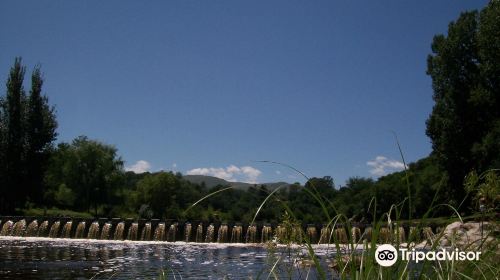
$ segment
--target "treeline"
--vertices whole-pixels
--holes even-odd
[[[343,187],[335,186],[332,177],[312,178],[303,185],[297,184],[288,184],[272,189],[265,185],[254,185],[245,190],[219,185],[209,189],[203,184],[194,184],[184,179],[181,173],[163,172],[137,174],[123,171],[123,163],[117,155],[116,149],[112,146],[80,136],[70,144],[64,143],[59,145],[50,161],[46,179],[47,191],[44,198],[45,206],[91,213],[95,216],[157,218],[181,220],[228,221],[250,222],[261,204],[266,201],[257,217],[258,221],[276,222],[281,220],[288,206],[297,219],[305,223],[323,223],[326,219],[326,215],[318,200],[310,193],[319,194],[323,200],[331,203],[327,207],[330,217],[340,213],[354,221],[369,222],[374,216],[379,217],[394,205],[401,204],[408,195],[408,185],[412,194],[412,216],[420,217],[428,210],[430,202],[436,197],[436,202],[447,202],[444,174],[437,166],[435,159],[431,156],[409,165],[408,171],[397,172],[377,179],[355,177],[349,179]],[[405,207],[401,207],[400,217],[407,217],[409,212],[406,201]],[[439,209],[433,214],[448,214],[447,208]],[[268,198],[269,194],[275,190],[274,194]],[[193,207],[194,203],[205,198]]]
[[[408,172],[398,172],[380,178],[376,181],[369,178],[350,178],[343,187],[335,186],[333,179],[328,176],[308,180],[305,185],[296,184],[287,184],[271,189],[265,185],[254,185],[245,190],[219,185],[209,189],[203,184],[194,184],[184,179],[181,173],[163,172],[137,174],[123,171],[123,163],[113,146],[83,137],[79,137],[70,143],[61,143],[54,150],[47,169],[45,182],[47,189],[44,195],[44,207],[52,207],[90,213],[95,216],[149,218],[159,218],[181,220],[232,221],[251,222],[261,203],[266,202],[256,219],[260,221],[275,222],[280,221],[288,206],[292,210],[295,217],[305,223],[324,223],[327,218],[321,206],[311,193],[316,193],[332,205],[326,205],[331,216],[341,213],[356,221],[370,221],[375,213],[378,218],[383,213],[388,211],[391,205],[400,203],[408,195],[407,175],[414,195],[413,215],[420,216],[428,209],[429,203],[440,187],[443,177],[433,158],[429,157],[409,165]],[[401,215],[407,216],[408,208],[402,207]],[[268,198],[269,194],[276,190],[274,194]],[[205,199],[193,206],[201,198]]]

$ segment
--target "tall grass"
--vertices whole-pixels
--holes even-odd
[[[315,253],[315,248],[302,228],[301,239],[285,240],[287,248],[286,254],[271,250],[273,262],[267,277],[279,275],[275,272],[280,266],[280,262],[291,263],[290,258],[299,261],[294,278],[309,279],[311,269],[315,271],[315,278],[324,279],[330,278],[347,279],[500,279],[500,270],[497,264],[500,257],[498,247],[498,236],[494,236],[494,242],[490,242],[487,247],[482,248],[487,239],[494,231],[491,231],[479,241],[481,245],[473,244],[460,245],[459,240],[452,238],[451,243],[447,247],[449,251],[459,247],[463,251],[483,250],[479,261],[425,261],[417,264],[399,259],[392,267],[382,267],[377,264],[374,257],[377,244],[384,243],[391,243],[398,251],[402,245],[409,250],[437,250],[440,246],[441,240],[444,236],[444,231],[438,232],[432,236],[427,236],[422,243],[419,234],[429,223],[432,213],[441,207],[447,207],[455,214],[444,220],[448,224],[456,220],[463,222],[458,210],[449,204],[438,203],[436,193],[427,210],[421,218],[415,220],[415,229],[412,234],[408,233],[408,239],[405,243],[399,238],[403,207],[410,207],[408,221],[411,221],[411,193],[410,182],[407,177],[408,197],[403,198],[401,202],[391,206],[389,211],[377,218],[376,213],[377,203],[376,198],[372,199],[368,208],[373,214],[371,238],[363,235],[357,240],[353,238],[351,221],[344,215],[338,212],[334,204],[323,196],[313,184],[306,191],[321,208],[327,219],[326,227],[335,229],[338,224],[342,224],[347,231],[347,244],[343,244],[332,229],[328,245],[333,249],[331,254],[327,254],[321,261]],[[282,224],[301,223],[296,218],[292,208],[286,201],[278,200],[286,214]],[[301,256],[297,253],[290,253],[295,242],[295,248],[306,247],[307,256]],[[254,221],[260,211],[276,192],[276,190],[269,194],[259,207],[254,217]],[[291,168],[296,171],[310,182],[308,177],[296,169],[285,164],[270,162]],[[331,263],[333,268],[326,272],[325,262]],[[491,222],[490,227],[498,227],[497,222]],[[330,215],[332,209],[335,214],[332,218]],[[287,273],[288,278],[292,279],[291,273]],[[300,253],[300,248],[295,250]],[[259,274],[258,279],[262,279]]]
[[[410,250],[437,250],[444,235],[444,230],[421,240],[420,232],[425,231],[432,220],[432,215],[438,208],[447,207],[455,214],[446,219],[442,219],[446,225],[457,220],[464,222],[457,209],[449,204],[437,202],[439,187],[423,216],[417,220],[412,217],[412,190],[405,159],[396,134],[394,134],[398,149],[404,164],[406,175],[407,195],[400,203],[392,205],[387,213],[377,216],[377,201],[374,196],[367,208],[372,214],[371,232],[369,237],[366,230],[359,239],[352,231],[353,226],[349,218],[338,211],[334,203],[323,196],[304,173],[289,165],[272,161],[261,161],[259,162],[284,166],[303,176],[310,183],[310,187],[304,189],[320,208],[325,218],[325,227],[331,229],[327,245],[328,251],[325,257],[320,258],[315,252],[319,249],[312,242],[294,213],[292,204],[281,199],[272,199],[283,186],[277,188],[268,194],[258,207],[250,225],[254,224],[261,210],[270,202],[279,203],[284,213],[280,224],[287,234],[278,241],[286,247],[280,249],[272,242],[268,244],[268,269],[253,277],[257,279],[331,279],[477,279],[499,279],[500,271],[497,263],[500,258],[498,236],[494,236],[494,242],[484,243],[494,231],[490,232],[480,240],[480,247],[475,244],[468,244],[461,246],[459,240],[453,238],[447,246],[450,251],[459,247],[464,251],[480,249],[482,253],[479,261],[424,261],[417,264],[400,259],[391,267],[383,267],[378,265],[374,257],[377,244],[390,243],[398,250],[403,246]],[[404,221],[402,215],[404,207],[408,207],[408,216],[406,221],[414,223],[414,229],[409,231],[406,242],[400,239],[400,226]],[[347,233],[347,243],[335,229],[340,225]],[[231,188],[226,188],[207,195],[192,205],[193,207],[208,197]],[[498,228],[498,223],[494,221],[489,225]],[[294,230],[300,232],[292,234]]]

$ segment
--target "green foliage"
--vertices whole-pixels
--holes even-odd
[[[56,131],[57,125],[54,108],[49,106],[47,97],[41,95],[41,91],[43,83],[42,75],[39,67],[34,68],[31,80],[32,85],[29,97],[27,101],[27,111],[26,139],[27,143],[26,154],[26,163],[28,183],[28,193],[32,201],[41,204],[43,195],[44,187],[43,180],[49,158],[53,147],[52,143],[55,139],[57,135]]]
[[[337,195],[332,202],[336,205],[339,212],[355,220],[364,220],[368,219],[367,215],[371,198],[376,188],[375,183],[371,178],[350,177],[347,181],[345,186],[340,188]]]
[[[462,13],[457,21],[450,23],[447,36],[443,35],[435,36],[432,45],[433,54],[428,56],[428,66],[427,73],[432,77],[435,104],[432,113],[427,121],[427,135],[431,138],[434,152],[440,165],[448,175],[449,194],[457,202],[465,195],[462,186],[462,180],[469,170],[475,169],[482,172],[490,168],[498,168],[500,163],[500,109],[500,35],[500,2],[491,0],[487,7],[479,13],[477,11]]]
[[[489,170],[479,176],[475,171],[470,172],[467,176],[465,182],[465,188],[468,193],[472,194],[475,203],[474,208],[481,210],[481,206],[487,211],[497,211],[500,204],[500,177],[498,174],[498,170]]]
[[[25,68],[22,64],[20,58],[16,58],[13,66],[10,70],[9,76],[6,84],[7,90],[5,98],[0,96],[0,213],[12,213],[16,207],[23,207],[25,202],[29,201],[40,204],[44,187],[43,176],[53,143],[57,135],[55,131],[57,126],[54,109],[48,105],[48,99],[41,94],[43,82],[40,67],[35,67],[31,77],[31,88],[29,96],[26,96],[23,85],[25,72]]]
[[[178,179],[171,173],[162,172],[154,175],[149,175],[137,183],[137,189],[134,193],[135,199],[137,205],[148,205],[152,212],[154,217],[163,218],[174,214],[172,210],[176,197],[174,193],[176,189],[179,189],[180,183]]]
[[[92,206],[94,206],[94,212],[97,216],[97,208],[113,200],[116,189],[121,185],[123,162],[117,155],[117,151],[115,147],[81,136],[75,139],[71,144],[61,143],[51,159],[49,167],[46,176],[46,181],[50,188],[46,195],[48,200],[57,204],[57,194],[61,192],[61,185],[70,189],[78,199],[75,199],[73,207],[78,210],[86,210],[90,212]],[[62,203],[68,205],[68,201]]]
[[[25,141],[25,129],[23,115],[26,97],[23,84],[25,69],[21,64],[21,60],[17,57],[14,64],[10,71],[7,83],[7,92],[5,100],[2,103],[2,131],[3,145],[2,150],[3,154],[2,175],[2,211],[11,211],[25,201],[25,195],[22,188],[24,178],[23,161],[24,157],[23,144]]]
[[[86,212],[81,212],[69,210],[66,210],[53,207],[53,208],[46,209],[48,208],[34,208],[24,209],[21,214],[25,216],[46,217],[62,217],[83,218],[90,218],[94,217],[90,214]]]
[[[201,213],[186,215],[183,211],[188,208],[190,204],[199,199],[205,190],[201,186],[195,185],[183,180],[176,175],[170,172],[160,172],[153,174],[128,174],[129,178],[136,176],[143,179],[137,180],[136,188],[131,192],[128,200],[132,209],[129,210],[138,213],[140,217],[149,218],[167,218],[180,220],[181,219],[193,219],[198,218]]]
[[[68,188],[64,183],[60,184],[57,190],[54,194],[54,199],[56,203],[62,206],[69,207],[73,206],[76,199],[76,196],[72,189]]]

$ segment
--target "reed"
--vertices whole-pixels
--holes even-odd
[[[389,211],[380,216],[376,216],[377,202],[376,197],[371,200],[368,210],[373,216],[371,225],[362,230],[352,224],[346,216],[339,212],[333,203],[321,195],[312,183],[306,191],[320,207],[326,219],[319,236],[313,227],[303,227],[295,215],[292,206],[286,201],[272,198],[281,188],[281,186],[269,193],[259,206],[247,230],[246,238],[248,243],[254,241],[256,228],[254,224],[262,209],[269,203],[279,203],[283,211],[282,221],[275,230],[273,240],[269,237],[270,231],[266,231],[261,237],[263,241],[268,241],[268,267],[256,275],[255,279],[283,279],[284,275],[289,279],[306,279],[310,278],[326,279],[332,277],[342,279],[499,279],[500,269],[497,264],[499,257],[498,236],[493,237],[493,242],[485,243],[495,230],[491,230],[480,241],[480,246],[461,246],[461,250],[481,249],[481,258],[477,261],[465,261],[459,262],[451,260],[437,261],[424,261],[416,265],[400,258],[391,267],[382,267],[375,260],[375,251],[378,245],[384,243],[393,245],[398,251],[402,247],[419,250],[424,246],[426,250],[437,250],[445,232],[442,228],[433,232],[429,226],[433,212],[442,207],[449,208],[454,214],[444,221],[448,224],[457,220],[464,223],[458,209],[448,204],[437,204],[438,189],[427,210],[421,218],[412,219],[412,197],[409,178],[407,176],[408,194],[400,203],[391,206]],[[317,256],[315,242],[328,245],[330,253],[321,259]],[[297,169],[285,164],[268,161],[264,162],[285,166],[295,171],[309,181],[308,177]],[[459,246],[458,240],[452,240],[447,249],[452,251]],[[229,188],[209,194],[193,204],[191,208],[205,199]],[[407,220],[400,216],[404,208],[408,208],[410,213]],[[286,244],[286,250],[276,250],[275,242]],[[409,221],[414,224],[406,230],[402,225],[404,221]],[[493,221],[493,227],[498,228],[498,223]],[[310,276],[311,271],[315,271],[315,276]],[[300,253],[302,249],[306,251],[306,255]],[[398,141],[398,147],[404,160]],[[332,217],[329,213],[336,213]]]

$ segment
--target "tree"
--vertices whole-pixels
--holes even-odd
[[[439,164],[447,173],[450,196],[458,202],[464,197],[465,193],[462,184],[465,175],[472,169],[483,171],[489,168],[498,168],[500,164],[500,109],[500,19],[500,1],[491,1],[479,14],[477,11],[462,13],[456,22],[450,23],[447,35],[438,35],[434,37],[432,45],[432,53],[428,58],[428,65],[427,74],[431,76],[434,93],[433,98],[435,102],[432,112],[427,121],[427,135],[431,138],[434,154],[437,158]]]
[[[54,109],[49,106],[47,97],[41,94],[43,82],[40,67],[35,67],[32,76],[30,95],[26,96],[23,86],[25,68],[21,62],[21,58],[16,58],[12,67],[6,84],[7,90],[5,98],[0,98],[0,206],[0,211],[6,213],[12,213],[16,207],[23,207],[26,201],[39,202],[43,191],[43,173],[56,135],[55,131],[57,126]]]
[[[77,197],[73,206],[76,210],[85,210],[90,213],[92,205],[96,217],[98,214],[98,207],[107,204],[111,200],[116,188],[121,185],[121,181],[123,177],[123,161],[117,155],[117,149],[113,146],[102,143],[94,140],[90,140],[84,136],[80,136],[73,140],[71,144],[63,143],[59,144],[57,149],[52,157],[47,171],[46,180],[51,190],[47,194],[47,198],[57,203],[58,198],[63,197]],[[71,206],[65,203],[61,206]],[[71,194],[68,189],[73,193]]]
[[[176,192],[180,186],[180,181],[175,175],[169,172],[161,172],[153,175],[148,175],[143,179],[137,183],[137,189],[134,195],[135,197],[135,203],[138,209],[144,205],[151,209],[154,217],[161,218],[169,217],[172,218],[178,218],[172,213],[168,213],[168,208],[172,209],[173,203],[175,203]]]
[[[2,102],[1,106],[2,114],[2,129],[1,133],[2,141],[2,180],[1,201],[2,212],[6,213],[11,212],[24,201],[22,189],[24,176],[23,159],[24,161],[23,145],[25,141],[24,134],[23,116],[25,95],[23,84],[25,69],[21,64],[21,58],[16,58],[13,66],[10,70],[9,77],[6,84],[7,88],[6,98]]]
[[[28,193],[31,200],[38,203],[42,202],[44,186],[43,181],[44,175],[51,151],[53,147],[52,143],[56,138],[57,134],[56,132],[57,124],[55,116],[55,108],[49,106],[47,97],[41,95],[43,80],[41,74],[40,67],[36,66],[32,74],[32,85],[27,105],[27,116],[26,139],[27,143],[26,148],[26,164],[28,183]]]

